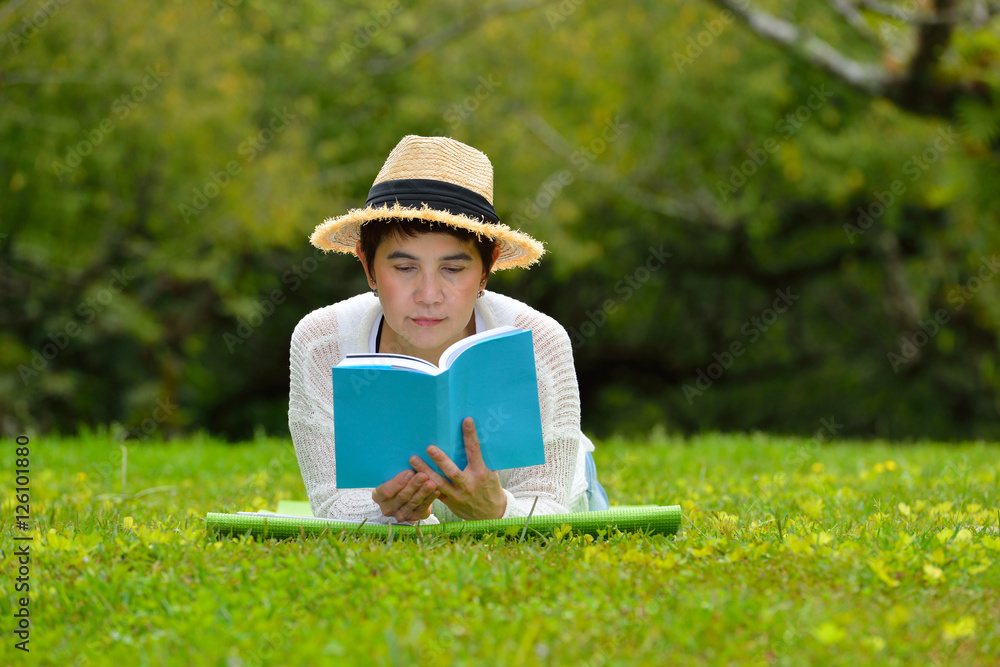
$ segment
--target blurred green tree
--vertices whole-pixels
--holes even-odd
[[[304,313],[365,289],[354,261],[314,253],[305,238],[321,219],[361,204],[388,150],[406,133],[449,135],[485,150],[496,166],[496,202],[501,218],[545,241],[551,254],[532,271],[498,275],[490,285],[556,316],[573,336],[588,432],[751,428],[808,434],[833,415],[847,436],[1000,438],[997,343],[1000,326],[997,249],[1000,22],[995,5],[983,2],[719,1],[678,5],[508,1],[472,8],[452,0],[435,3],[217,0],[212,7],[169,1],[154,5],[8,2],[0,11],[0,418],[5,432],[25,427],[73,431],[81,424],[118,422],[130,437],[157,437],[199,427],[236,438],[285,428],[288,338]]]

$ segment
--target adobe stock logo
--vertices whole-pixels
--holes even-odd
[[[586,172],[611,145],[615,141],[630,127],[630,123],[622,121],[616,113],[615,118],[609,118],[605,123],[599,135],[594,137],[585,145],[581,144],[570,154],[569,159],[575,170],[563,169],[551,174],[542,184],[534,198],[525,198],[522,205],[516,213],[509,217],[507,224],[515,228],[526,225],[544,215],[563,189],[576,181],[577,175]]]
[[[121,270],[115,269],[111,271],[111,277],[101,289],[93,290],[88,297],[78,304],[75,311],[77,316],[81,319],[82,325],[71,317],[58,329],[47,333],[48,340],[38,349],[33,349],[29,365],[23,363],[18,365],[18,372],[23,383],[27,385],[49,367],[68,345],[74,339],[84,331],[84,326],[94,321],[99,313],[103,312],[112,302],[116,296],[122,292],[137,277],[130,273],[128,267],[123,266]]]
[[[574,348],[579,348],[591,337],[595,335],[598,329],[608,322],[608,315],[615,313],[620,305],[630,300],[643,285],[650,280],[652,274],[664,266],[666,262],[674,254],[664,251],[662,243],[659,248],[649,247],[649,252],[643,265],[636,267],[633,272],[624,276],[614,284],[615,293],[621,295],[620,299],[606,299],[599,308],[586,311],[587,320],[580,324],[579,328],[571,327],[567,330]]]
[[[476,431],[481,445],[488,443],[492,434],[500,430],[503,426],[513,415],[504,412],[504,404],[500,403],[489,407],[486,419],[482,419],[480,423],[476,425]]]
[[[470,116],[476,112],[483,103],[491,97],[502,84],[501,80],[491,73],[484,77],[480,75],[477,79],[478,84],[472,94],[465,97],[461,102],[453,104],[442,116],[452,130],[463,124]]]
[[[745,151],[747,158],[738,164],[732,163],[727,181],[717,180],[715,185],[718,201],[727,202],[730,196],[734,196],[769,160],[771,156],[781,151],[782,147],[781,140],[788,141],[816,114],[824,107],[833,96],[833,93],[827,90],[825,84],[810,87],[810,94],[805,101],[774,124],[775,131],[781,136],[769,136],[761,144],[762,148],[755,144]]]
[[[283,132],[299,117],[284,105],[280,111],[275,107],[266,127],[261,128],[247,136],[237,147],[237,154],[243,158],[243,164],[235,160],[229,160],[220,170],[211,170],[208,178],[204,180],[201,187],[192,187],[193,197],[187,202],[183,202],[178,205],[178,211],[187,225],[211,204],[232,181],[236,177],[242,173],[244,165],[250,164],[259,154],[263,153],[275,138]]]
[[[672,57],[678,72],[683,72],[684,67],[690,65],[712,45],[717,37],[734,21],[734,13],[727,9],[722,11],[716,16],[703,22],[704,29],[693,37],[689,36],[686,39],[686,45],[682,52],[674,50]],[[736,5],[741,9],[747,9],[748,0],[735,0]]]
[[[903,179],[899,178],[894,180],[885,191],[872,191],[873,196],[867,206],[858,206],[856,225],[849,222],[842,225],[849,242],[854,245],[857,238],[867,232],[907,191],[909,186]],[[939,128],[931,144],[920,153],[912,155],[902,166],[902,173],[908,177],[911,184],[919,180],[955,143],[962,136],[953,130],[951,126]]]
[[[13,33],[7,33],[7,41],[12,47],[15,53],[19,52],[21,47],[25,46],[58,12],[62,6],[68,4],[71,0],[43,0],[33,15],[24,19],[17,34]],[[5,10],[16,10],[17,5],[9,3]]]
[[[564,22],[576,11],[579,6],[583,4],[584,0],[562,0],[558,5],[556,9],[547,9],[545,13],[545,17],[549,25],[550,29],[554,31],[558,25]]]
[[[747,347],[741,340],[734,340],[721,353],[715,352],[711,355],[715,361],[703,369],[697,369],[697,379],[693,384],[683,384],[683,391],[689,405],[693,405],[694,398],[701,396],[734,364],[735,360],[746,352]],[[783,291],[779,289],[775,291],[776,297],[770,307],[763,310],[759,316],[754,316],[742,324],[740,333],[747,338],[749,345],[757,342],[770,327],[779,319],[779,315],[788,311],[801,296],[793,294],[789,286]]]
[[[887,356],[888,362],[895,373],[918,357],[922,350],[944,327],[951,319],[951,314],[944,308],[937,310],[932,317],[928,317],[926,321],[918,320],[919,327],[899,337],[899,352],[888,351]],[[994,255],[989,258],[981,257],[979,269],[966,283],[950,290],[947,295],[947,302],[952,305],[955,312],[961,311],[967,303],[972,301],[977,293],[989,282],[1000,273],[1000,260]]]
[[[234,333],[224,332],[223,340],[229,352],[233,353],[237,346],[241,345],[252,336],[256,329],[263,325],[264,323],[287,298],[283,288],[273,290],[262,300],[254,299],[252,312],[245,317],[237,317],[237,325]],[[300,263],[294,264],[282,274],[281,279],[283,284],[290,286],[289,293],[294,293],[319,267],[319,263],[327,260],[327,254],[319,249],[313,251],[313,257],[307,257]]]
[[[157,64],[145,68],[145,75],[137,84],[114,100],[110,106],[111,115],[106,116],[94,126],[79,132],[84,137],[79,142],[66,146],[64,160],[54,159],[49,167],[60,182],[71,176],[82,163],[84,158],[90,155],[107,140],[109,140],[116,128],[117,122],[125,120],[150,94],[158,88],[166,77],[172,73]]]

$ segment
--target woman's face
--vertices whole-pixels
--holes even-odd
[[[385,317],[380,351],[408,354],[436,363],[445,348],[475,331],[473,310],[481,282],[485,279],[483,263],[473,242],[464,242],[449,234],[430,232],[410,237],[403,235],[389,235],[378,246],[373,264],[374,280]]]

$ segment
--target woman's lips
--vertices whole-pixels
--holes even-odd
[[[413,320],[417,325],[427,327],[434,326],[443,321],[443,319],[425,318],[413,318]]]

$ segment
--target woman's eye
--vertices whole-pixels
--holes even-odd
[[[445,271],[451,274],[457,274],[463,271],[465,267],[447,267],[446,266]]]
[[[405,273],[406,273],[410,272],[414,270],[414,267],[408,266],[396,266],[395,269],[400,272]]]

